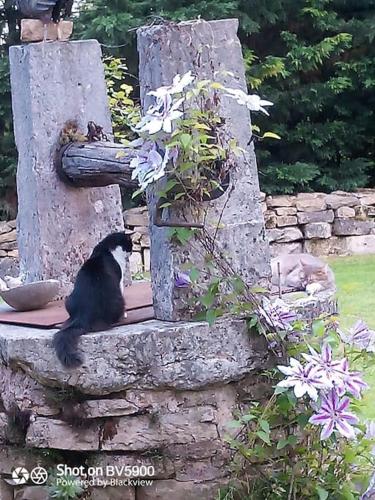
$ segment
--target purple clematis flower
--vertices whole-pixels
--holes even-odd
[[[191,285],[191,281],[189,275],[185,273],[178,271],[176,272],[175,273],[175,287],[180,288],[187,288]]]
[[[292,323],[297,320],[297,315],[295,311],[291,310],[287,303],[280,299],[271,302],[270,300],[264,298],[263,303],[263,307],[258,309],[259,311],[265,319],[269,325],[279,329],[289,331],[293,329]]]
[[[341,376],[337,381],[337,389],[340,396],[343,396],[347,391],[353,395],[358,399],[362,398],[361,397],[361,391],[369,387],[362,379],[360,372],[349,372],[349,363],[347,359],[344,359],[342,366],[343,372]]]
[[[318,370],[323,379],[326,381],[327,386],[339,385],[342,379],[344,373],[344,369],[343,367],[345,360],[335,361],[332,355],[332,350],[329,344],[325,343],[320,354],[309,346],[310,354],[302,353],[303,357],[310,363],[314,365]]]
[[[343,436],[349,438],[354,438],[356,433],[354,428],[351,426],[356,424],[360,421],[355,415],[347,411],[350,401],[348,397],[340,399],[338,394],[335,389],[331,389],[327,394],[322,397],[322,402],[319,411],[310,418],[309,422],[315,425],[319,425],[323,426],[321,434],[321,440],[328,439],[334,431],[336,431]]]
[[[375,332],[369,329],[367,325],[361,320],[358,320],[350,330],[347,334],[339,330],[339,334],[343,342],[358,348],[362,350],[368,350],[372,352],[374,351],[375,337]]]
[[[319,390],[325,387],[324,383],[316,367],[311,364],[304,366],[297,360],[291,357],[290,362],[290,366],[278,366],[278,368],[283,374],[287,375],[287,378],[278,383],[276,386],[288,388],[293,387],[296,398],[301,398],[307,393],[314,402],[318,399],[318,390]]]

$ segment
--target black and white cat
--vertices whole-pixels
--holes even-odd
[[[77,275],[73,291],[66,299],[65,305],[70,317],[54,336],[53,343],[58,358],[63,365],[70,368],[76,367],[82,364],[82,358],[77,351],[78,339],[83,334],[107,329],[122,318],[125,312],[125,304],[123,294],[123,280],[127,258],[126,253],[132,252],[132,242],[130,236],[120,231],[109,235],[95,247],[90,257],[83,265]]]

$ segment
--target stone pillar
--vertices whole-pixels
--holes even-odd
[[[67,120],[77,120],[82,130],[86,129],[88,121],[92,120],[104,127],[104,131],[110,135],[112,131],[99,43],[95,41],[37,43],[9,48],[15,137],[19,156],[17,176],[17,185],[19,205],[17,229],[21,272],[27,272],[27,282],[51,278],[61,279],[62,285],[62,296],[70,291],[77,271],[94,246],[111,231],[123,230],[121,199],[118,186],[87,189],[69,188],[60,181],[55,173],[54,160],[60,132]]]
[[[145,27],[138,30],[138,46],[140,58],[140,77],[142,106],[147,109],[151,101],[147,92],[163,85],[169,85],[176,74],[181,75],[190,70],[200,78],[218,81],[228,87],[247,90],[241,45],[237,37],[238,20],[230,19],[210,22],[198,21],[175,24]],[[247,283],[265,285],[270,274],[269,247],[265,237],[264,222],[261,207],[257,168],[253,147],[248,146],[251,135],[250,115],[247,109],[229,97],[223,97],[221,104],[221,113],[231,134],[248,153],[239,159],[236,166],[231,172],[230,188],[219,199],[201,204],[208,208],[206,220],[214,232],[222,212],[221,227],[217,234],[218,245],[226,254],[236,272],[240,274]],[[155,205],[158,198],[151,192],[149,197],[151,247],[151,271],[156,317],[165,320],[187,319],[191,312],[186,309],[182,295],[186,294],[185,289],[175,289],[174,284],[174,272],[186,261],[194,262],[200,269],[198,254],[171,244],[168,228],[155,226]],[[179,214],[168,208],[163,216],[165,222],[176,220]]]

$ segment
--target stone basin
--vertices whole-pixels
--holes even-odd
[[[22,285],[5,291],[1,291],[0,294],[1,298],[11,307],[18,311],[26,311],[38,309],[43,307],[56,297],[59,291],[60,285],[60,281],[49,279],[51,280],[39,281]]]

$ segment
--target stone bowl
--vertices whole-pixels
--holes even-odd
[[[60,286],[60,281],[51,279],[50,280],[40,281],[22,285],[5,291],[1,291],[0,294],[1,298],[11,307],[18,311],[27,311],[39,309],[48,304],[58,294]]]

